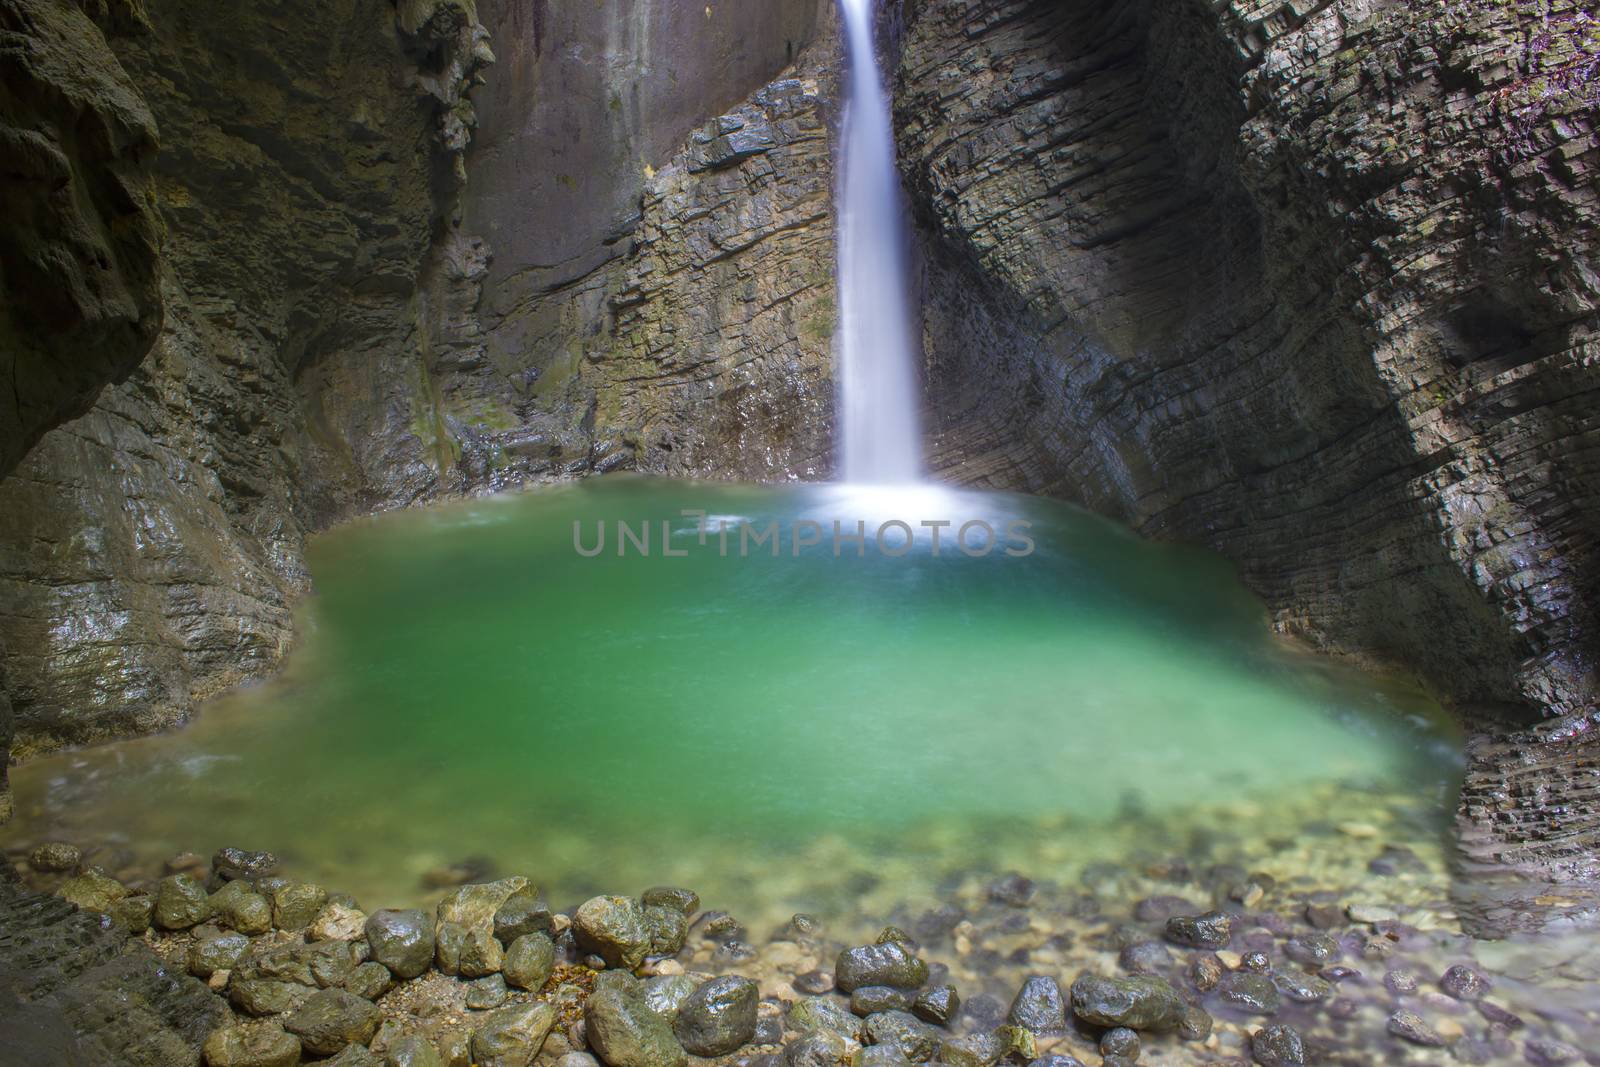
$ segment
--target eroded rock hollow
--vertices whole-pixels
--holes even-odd
[[[824,479],[832,470],[834,284],[830,133],[837,110],[837,16],[817,0],[736,0],[694,12],[667,0],[577,5],[552,0],[240,1],[224,17],[175,0],[0,0],[0,142],[5,143],[0,354],[13,385],[0,405],[0,639],[6,651],[0,737],[17,757],[169,726],[203,696],[272,670],[288,647],[307,534],[347,517],[451,495],[620,469],[753,480]],[[1600,436],[1596,413],[1595,32],[1581,5],[1461,3],[905,0],[884,13],[902,167],[918,234],[928,419],[935,470],[950,481],[1065,496],[1160,537],[1208,544],[1235,562],[1285,633],[1419,677],[1461,712],[1472,737],[1462,839],[1471,858],[1575,880],[1596,878],[1600,777],[1595,744]]]

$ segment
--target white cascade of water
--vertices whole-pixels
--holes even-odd
[[[840,0],[844,17],[849,75],[846,106],[840,140],[839,178],[836,191],[840,348],[841,472],[846,483],[901,484],[917,481],[922,475],[916,342],[907,279],[907,229],[897,168],[889,102],[877,64],[873,32],[874,0]]]

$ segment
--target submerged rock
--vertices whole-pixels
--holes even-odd
[[[1478,1001],[1489,993],[1492,987],[1490,981],[1480,973],[1462,964],[1449,967],[1442,976],[1439,983],[1441,990],[1451,997],[1465,1001]]]
[[[640,898],[643,905],[647,907],[659,906],[671,908],[686,917],[691,916],[699,908],[700,900],[695,891],[674,887],[652,887],[644,892]]]
[[[554,1006],[543,1002],[502,1007],[492,1012],[474,1033],[471,1039],[471,1054],[475,1067],[526,1067],[538,1054],[556,1020]]]
[[[419,909],[385,910],[375,911],[366,921],[365,932],[374,960],[386,966],[396,977],[404,979],[414,978],[425,972],[432,963],[435,955],[434,923],[431,917]]]
[[[263,851],[252,851],[231,847],[224,847],[214,854],[211,861],[211,867],[217,877],[225,881],[252,880],[275,875],[278,871],[278,860],[272,853]]]
[[[848,993],[862,986],[886,986],[904,989],[917,989],[927,981],[928,971],[926,964],[907,950],[901,942],[893,940],[879,944],[854,947],[841,952],[836,960],[835,980],[839,989]]]
[[[912,1012],[924,1021],[940,1025],[946,1025],[958,1014],[961,1002],[958,992],[953,985],[946,984],[923,991],[914,1001],[911,1008]]]
[[[1164,980],[1153,976],[1138,976],[1127,978],[1106,978],[1086,974],[1074,982],[1071,991],[1072,1006],[1076,1015],[1086,1022],[1102,1027],[1125,1027],[1140,1031],[1163,1031],[1175,1029],[1182,1023],[1186,1006],[1174,988]]]
[[[757,984],[748,978],[728,976],[713,979],[696,988],[680,1005],[673,1027],[674,1032],[686,1051],[699,1056],[714,1057],[729,1053],[749,1042],[756,1032],[759,995]]]
[[[1262,1028],[1251,1037],[1251,1049],[1254,1062],[1262,1067],[1301,1067],[1305,1062],[1305,1048],[1299,1033],[1290,1027],[1279,1024]]]
[[[74,871],[79,867],[82,861],[82,851],[75,846],[65,842],[47,842],[34,848],[28,855],[28,864],[36,871],[47,873],[64,873]]]
[[[832,1030],[817,1030],[790,1044],[785,1048],[782,1059],[783,1067],[835,1067],[848,1062],[860,1047],[858,1043]]]
[[[1141,1044],[1137,1031],[1124,1027],[1118,1027],[1107,1031],[1103,1034],[1099,1043],[1101,1054],[1105,1057],[1120,1057],[1130,1060],[1137,1060],[1141,1053]]]
[[[1264,975],[1247,972],[1232,972],[1224,977],[1218,988],[1220,996],[1230,1004],[1247,1012],[1264,1015],[1270,1015],[1278,1012],[1281,1002],[1279,991],[1272,980]]]
[[[1414,1012],[1404,1010],[1396,1012],[1389,1017],[1386,1030],[1391,1034],[1413,1044],[1428,1047],[1443,1047],[1446,1043],[1443,1037]]]

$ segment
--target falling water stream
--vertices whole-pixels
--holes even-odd
[[[837,190],[839,227],[837,243],[840,304],[842,474],[847,483],[898,484],[915,481],[921,473],[915,338],[907,282],[907,236],[888,99],[877,64],[873,32],[874,0],[841,0],[848,48],[848,97],[841,134],[840,177]]]

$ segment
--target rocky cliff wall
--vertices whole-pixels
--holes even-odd
[[[483,16],[513,39],[501,64],[509,84],[483,119],[475,108],[495,58],[480,12],[464,0],[410,0],[396,5],[240,3],[224,17],[171,0],[152,0],[133,24],[110,26],[111,41],[77,17],[162,130],[163,151],[140,158],[166,240],[153,307],[166,318],[150,358],[83,416],[47,434],[0,490],[0,619],[21,754],[153,730],[183,718],[195,699],[272,669],[291,641],[291,603],[307,584],[301,555],[306,534],[344,516],[433,498],[618,467],[777,479],[826,469],[829,437],[832,249],[825,97],[837,48],[825,21],[815,48],[817,2],[720,4],[714,21],[674,4],[565,6],[546,23],[543,5],[500,5]],[[569,163],[578,170],[584,211],[529,212]],[[548,146],[616,126],[602,153],[568,159]],[[605,73],[590,92],[556,98],[562,79],[591,64]],[[637,82],[624,125],[611,108],[611,90]],[[708,74],[709,55],[733,42],[738,60]],[[541,269],[576,253],[583,266],[559,278]],[[477,139],[486,142],[482,183],[468,176]]]
[[[125,382],[106,391],[90,413],[47,434],[0,490],[0,618],[21,750],[146,731],[181,717],[191,699],[270,668],[289,642],[289,601],[305,582],[300,556],[305,531],[339,509],[338,447],[318,439],[303,415],[296,378],[303,363],[399,342],[409,331],[410,295],[452,180],[442,118],[453,107],[447,87],[470,79],[471,20],[459,4],[439,3],[440,22],[405,26],[406,12],[354,3],[304,9],[265,1],[232,5],[225,18],[183,3],[153,0],[135,23],[112,28],[113,70],[125,71],[162,130],[163,149],[150,160],[151,198],[167,234],[157,275],[167,314],[152,354]]]
[[[904,165],[927,237],[929,383],[940,466],[958,480],[1052,492],[1123,517],[1150,534],[1204,541],[1233,558],[1288,632],[1420,674],[1457,706],[1572,716],[1581,728],[1596,704],[1596,532],[1600,532],[1596,237],[1596,25],[1577,4],[1155,1],[1111,5],[1030,0],[909,3],[912,18],[900,67],[897,117]],[[1590,769],[1566,747],[1520,745],[1516,772],[1493,756],[1477,761],[1469,788],[1481,852],[1540,836],[1544,858],[1591,849],[1600,818]],[[1568,796],[1578,807],[1540,806],[1526,786],[1526,760],[1540,762],[1548,800]]]

